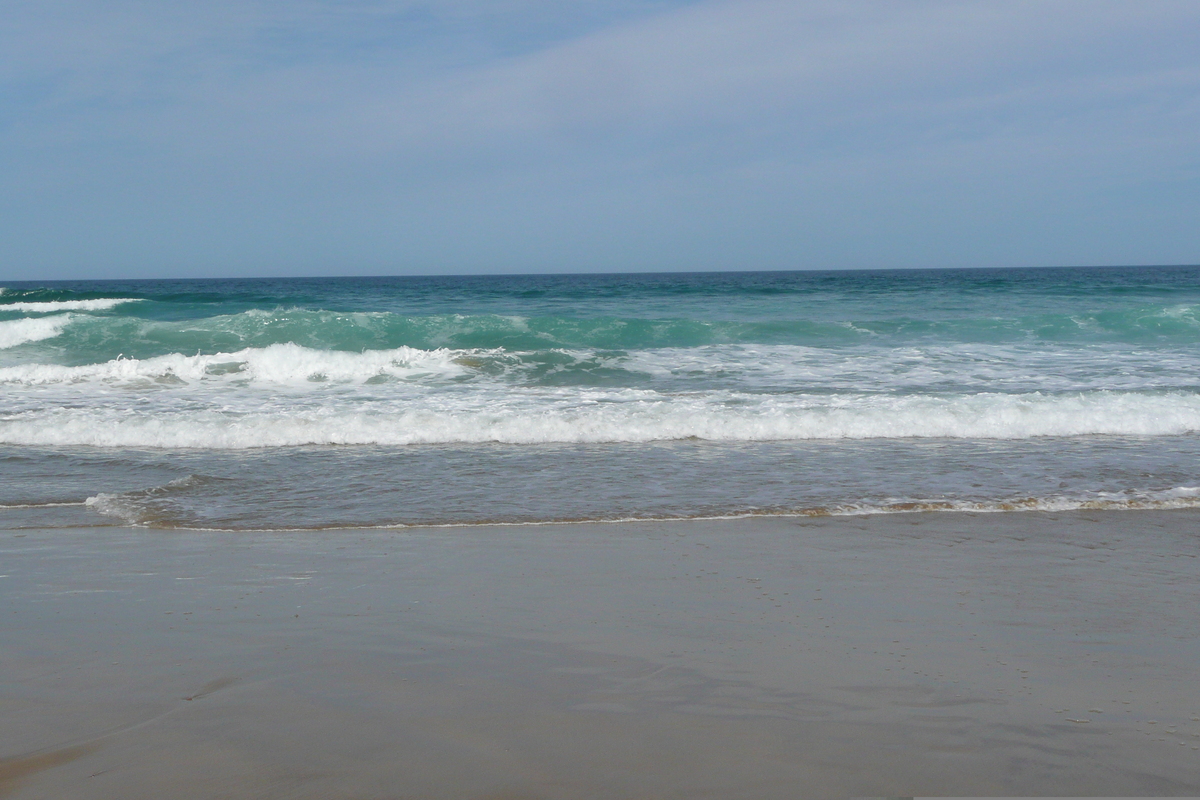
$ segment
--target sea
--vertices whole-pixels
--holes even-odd
[[[0,528],[138,526],[158,529],[289,530],[704,518],[944,512],[1019,513],[1035,510],[1176,508],[1200,506],[1200,267],[1102,268],[4,282],[0,297]]]

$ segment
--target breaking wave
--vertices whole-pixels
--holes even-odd
[[[311,349],[293,344],[278,344],[263,348],[249,348],[235,352],[188,356],[176,353],[145,359],[119,358],[102,363],[73,366],[50,364],[27,364],[0,368],[0,383],[35,385],[99,382],[117,383],[166,379],[193,382],[232,379],[287,384],[327,381],[362,381],[381,376],[401,377],[434,371],[452,373],[462,371],[453,361],[456,354],[451,351],[426,351],[405,347],[389,350],[352,353]]]
[[[722,390],[775,393],[803,392],[952,394],[1095,391],[1196,391],[1200,386],[1200,353],[1163,353],[1150,365],[1143,355],[1100,346],[1051,350],[1003,345],[954,344],[904,348],[866,347],[833,350],[793,345],[720,345],[627,351],[546,349],[519,352],[502,348],[422,349],[406,346],[355,351],[318,349],[291,342],[190,356],[180,352],[142,358],[122,356],[91,364],[21,363],[0,367],[0,383],[15,387],[94,384],[131,387],[147,383],[189,385],[194,389],[226,385],[306,388],[320,393],[333,385],[370,385],[389,380],[507,385],[512,389],[534,387],[644,388],[666,393],[689,393]],[[76,331],[86,320],[65,316],[0,322],[0,349]]]
[[[1102,391],[1061,395],[1027,394],[980,394],[952,397],[855,395],[758,395],[730,392],[671,395],[643,390],[512,390],[498,387],[496,391],[415,393],[398,396],[370,395],[348,399],[336,394],[302,403],[250,393],[220,393],[159,404],[146,397],[135,403],[45,409],[35,406],[0,416],[0,443],[28,445],[76,445],[112,447],[239,449],[304,445],[386,445],[488,443],[522,444],[648,442],[691,439],[724,442],[747,442],[836,439],[1019,439],[1100,435],[1139,436],[1176,436],[1200,432],[1200,395],[1181,393],[1144,394]]]
[[[735,515],[1172,508],[1196,506],[1200,435],[1200,269],[1144,269],[483,277],[8,283],[0,299],[0,524],[11,526],[95,523],[98,511],[144,525],[262,527],[550,521]]]
[[[0,303],[0,312],[49,313],[68,311],[97,311],[108,310],[127,303],[141,302],[141,298],[100,298],[96,299],[46,301],[20,301],[8,303]]]
[[[0,321],[0,349],[7,349],[26,343],[38,341],[55,337],[61,334],[64,328],[71,322],[72,317],[69,313],[57,316]]]

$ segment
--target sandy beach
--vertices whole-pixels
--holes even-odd
[[[1200,514],[1193,511],[910,515],[284,533],[212,533],[117,528],[5,531],[0,572],[0,798],[693,798],[836,797],[898,795],[1194,795],[1200,792],[1200,697],[1194,685],[1200,647]]]

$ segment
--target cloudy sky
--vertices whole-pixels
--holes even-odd
[[[0,4],[0,278],[150,277],[1200,263],[1200,4],[1192,0],[1005,2],[690,0],[7,0]]]

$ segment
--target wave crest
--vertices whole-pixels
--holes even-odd
[[[8,303],[0,303],[0,312],[6,312],[13,311],[27,313],[50,313],[66,311],[93,311],[108,310],[127,303],[141,302],[141,298],[101,298],[97,299],[46,301],[20,301]]]
[[[352,353],[311,349],[294,344],[277,344],[262,348],[249,348],[234,352],[189,356],[177,353],[145,359],[118,358],[103,363],[72,366],[49,364],[27,364],[0,368],[0,383],[30,385],[65,384],[96,381],[117,383],[169,379],[191,382],[236,379],[282,384],[291,384],[329,381],[360,382],[381,376],[400,377],[438,373],[455,374],[463,370],[454,360],[456,353],[447,350],[425,351],[407,347]]]
[[[23,344],[55,337],[61,334],[66,326],[72,321],[72,315],[67,314],[57,316],[0,321],[0,349],[8,349]]]

